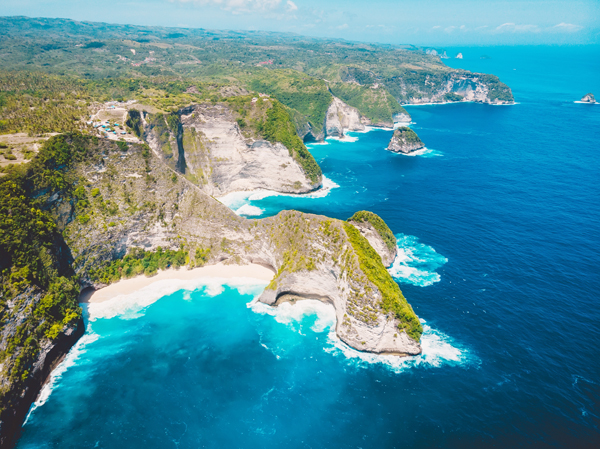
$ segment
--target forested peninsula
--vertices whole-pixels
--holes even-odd
[[[322,188],[323,172],[305,144],[370,126],[389,127],[410,122],[410,116],[401,104],[471,101],[494,104],[513,103],[512,92],[495,76],[447,68],[439,58],[413,46],[386,46],[311,38],[290,34],[133,26],[18,17],[0,17],[0,50],[3,60],[0,82],[0,446],[11,448],[28,410],[50,372],[85,331],[78,297],[83,288],[97,289],[124,278],[143,274],[150,276],[167,267],[184,269],[223,262],[234,264],[259,263],[273,269],[274,277],[258,300],[274,306],[290,297],[319,299],[335,306],[337,336],[346,344],[360,351],[406,356],[420,354],[421,322],[386,269],[396,256],[395,236],[380,216],[361,210],[345,221],[289,210],[265,219],[243,219],[214,198],[233,192],[265,189],[299,195]],[[416,142],[418,137],[406,127],[402,130]]]

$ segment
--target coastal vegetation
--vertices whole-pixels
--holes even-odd
[[[350,222],[367,223],[371,224],[378,233],[385,243],[389,250],[393,250],[396,246],[396,239],[393,233],[389,227],[381,217],[374,213],[369,211],[358,211],[346,221]]]
[[[65,253],[65,245],[55,219],[44,206],[50,192],[60,191],[70,201],[79,202],[78,193],[73,180],[64,172],[73,162],[85,156],[78,144],[82,137],[74,137],[75,146],[68,146],[63,135],[48,140],[34,159],[26,165],[12,167],[0,180],[0,321],[3,332],[8,325],[12,332],[4,332],[0,360],[9,383],[0,392],[1,413],[16,404],[18,397],[15,393],[21,391],[31,374],[33,364],[43,345],[55,340],[70,327],[74,327],[81,318],[81,309],[77,302],[79,291],[78,280],[71,268],[69,258]]]
[[[423,331],[422,325],[412,308],[403,295],[398,285],[391,277],[381,262],[381,258],[375,251],[368,242],[352,224],[344,221],[344,229],[357,255],[360,267],[362,271],[367,277],[378,289],[382,296],[380,307],[387,313],[391,313],[398,321],[398,325],[399,329],[404,330],[414,340],[419,341],[421,335]]]
[[[187,264],[189,257],[188,251],[181,249],[177,250],[165,249],[159,247],[153,251],[147,251],[142,248],[132,247],[127,255],[121,259],[117,259],[105,264],[92,268],[89,273],[92,280],[100,284],[109,284],[119,280],[134,277],[143,274],[147,276],[155,275],[160,270],[164,270],[171,267],[178,268]],[[196,255],[199,260],[202,254],[197,252]]]

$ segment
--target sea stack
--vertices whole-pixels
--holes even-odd
[[[591,93],[589,93],[582,97],[580,101],[583,102],[588,103],[592,103],[592,104],[596,103],[596,100],[593,94]]]
[[[456,59],[463,59],[463,57],[462,53],[459,53],[456,55]]]
[[[395,130],[391,140],[386,150],[397,153],[408,154],[424,148],[424,145],[416,133],[408,127],[400,127]]]

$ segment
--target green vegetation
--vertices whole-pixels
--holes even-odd
[[[359,211],[347,220],[348,222],[369,223],[373,226],[390,250],[394,250],[396,247],[396,239],[393,233],[383,219],[373,212],[367,211]]]
[[[141,138],[143,134],[143,127],[140,112],[132,109],[128,111],[127,118],[125,124],[131,131],[134,134],[139,138]]]
[[[81,317],[81,310],[77,303],[79,288],[64,252],[64,243],[54,221],[42,205],[50,192],[59,191],[66,198],[78,202],[74,181],[64,171],[73,161],[83,157],[86,139],[80,136],[61,136],[47,140],[34,160],[21,166],[13,166],[0,181],[0,325],[18,320],[20,324],[5,342],[5,349],[0,355],[0,360],[4,363],[13,389],[17,391],[29,377],[33,363],[45,341],[56,339],[66,327],[75,324]],[[0,394],[2,407],[11,407],[15,398],[3,390]],[[19,305],[30,296],[36,296],[40,299],[31,303],[26,310],[21,310]],[[16,302],[17,307],[8,308],[8,301]]]
[[[447,101],[454,102],[462,101],[464,97],[463,96],[453,92],[449,92],[444,95],[444,99]]]
[[[499,80],[497,76],[489,74],[478,74],[481,81],[485,83],[488,87],[488,95],[491,101],[497,100],[502,101],[508,101],[506,102],[514,101],[514,98],[511,89]]]
[[[381,87],[375,89],[355,84],[343,83],[331,83],[330,88],[332,93],[346,103],[358,109],[362,114],[368,118],[375,124],[393,123],[393,115],[400,113],[404,113],[408,114],[404,108],[402,108],[398,102],[385,88]]]
[[[315,183],[321,180],[322,173],[320,167],[297,134],[294,126],[288,113],[282,105],[278,102],[274,101],[272,106],[267,112],[267,119],[262,127],[262,131],[266,139],[272,142],[281,142],[287,147],[292,157],[300,164],[308,178]]]
[[[416,133],[411,129],[407,127],[402,126],[395,129],[394,132],[394,137],[404,141],[407,144],[416,144],[423,145],[423,143]]]
[[[249,88],[257,92],[269,94],[289,108],[298,112],[311,126],[314,133],[319,134],[322,130],[327,110],[332,100],[331,96],[324,81],[307,76],[293,70],[284,70],[282,71],[262,71],[255,73],[248,83]]]
[[[124,278],[130,278],[142,274],[149,276],[155,275],[159,269],[164,270],[170,267],[178,268],[185,265],[188,257],[188,252],[182,249],[176,250],[165,250],[159,247],[154,251],[147,251],[141,248],[132,247],[126,256],[121,259],[114,260],[108,263],[91,269],[89,273],[91,279],[95,282],[106,284],[112,283]]]
[[[380,257],[356,228],[347,222],[344,222],[344,228],[353,247],[358,257],[360,268],[367,277],[378,289],[382,295],[381,306],[382,310],[387,313],[392,313],[399,321],[398,328],[406,331],[407,334],[416,341],[419,341],[423,330],[421,323],[410,305],[404,297],[398,285],[389,274],[383,265]]]

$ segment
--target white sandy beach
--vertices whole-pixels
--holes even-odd
[[[189,270],[184,267],[177,270],[172,268],[163,271],[159,271],[157,275],[150,277],[142,275],[129,279],[119,281],[108,286],[95,291],[84,291],[80,296],[79,303],[100,303],[121,295],[128,295],[159,281],[168,280],[173,280],[190,281],[202,278],[219,278],[223,279],[240,278],[252,278],[268,282],[273,278],[275,273],[270,269],[258,264],[240,265],[227,265],[220,263],[219,264],[206,266]]]

